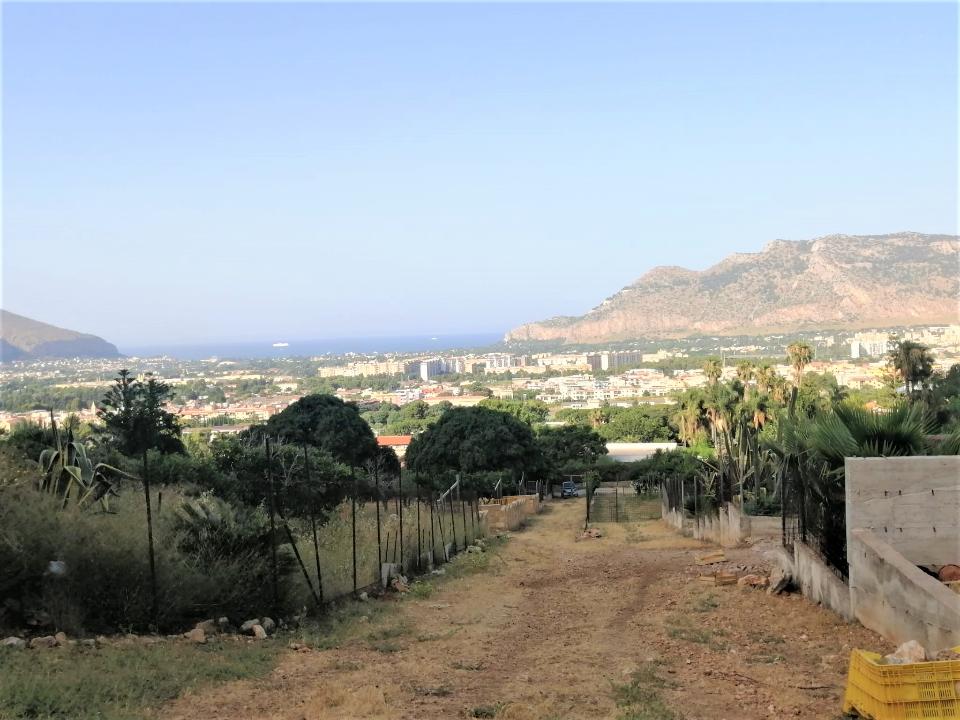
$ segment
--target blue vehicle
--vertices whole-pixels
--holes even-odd
[[[577,497],[579,493],[577,486],[572,480],[565,480],[561,486],[561,498],[563,499],[571,497]]]

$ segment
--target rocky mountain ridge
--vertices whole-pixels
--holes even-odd
[[[57,327],[4,310],[0,310],[0,361],[28,360],[42,358],[114,358],[120,355],[116,346],[97,336]]]
[[[698,335],[746,335],[822,329],[854,329],[911,325],[960,323],[960,236],[903,232],[894,234],[862,236],[832,235],[805,241],[774,240],[757,253],[735,253],[702,272],[670,266],[654,268],[580,317],[563,316],[523,325],[506,333],[505,341],[547,340],[571,343],[594,343],[646,338],[679,337]]]

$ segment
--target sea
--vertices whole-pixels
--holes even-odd
[[[222,360],[240,360],[278,358],[311,357],[330,354],[341,355],[351,353],[366,354],[440,352],[454,350],[474,350],[488,348],[502,342],[502,333],[474,333],[430,336],[412,336],[322,339],[318,340],[285,340],[281,338],[272,341],[173,345],[122,346],[118,349],[126,356],[143,358],[165,356],[187,361],[215,358]],[[277,347],[275,343],[286,343]]]

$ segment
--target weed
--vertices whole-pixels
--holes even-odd
[[[447,639],[451,637],[457,632],[458,628],[451,628],[443,633],[429,633],[418,635],[416,639],[419,642],[426,642]]]
[[[353,661],[338,660],[333,663],[332,668],[339,671],[356,671],[363,668],[363,664],[359,662]]]
[[[420,695],[428,696],[445,697],[452,694],[453,690],[450,685],[444,684],[432,687],[428,686],[419,686],[414,688],[415,692]]]
[[[613,691],[615,702],[622,712],[618,720],[677,720],[678,716],[668,708],[660,696],[659,690],[673,686],[658,675],[656,663],[647,663],[632,674],[630,682],[622,684],[613,684]]]
[[[457,660],[451,665],[455,669],[471,671],[479,671],[484,667],[481,661],[473,661]]]
[[[719,607],[720,603],[716,596],[711,593],[696,599],[693,605],[693,609],[698,612],[708,612]]]
[[[435,590],[434,586],[431,582],[424,580],[416,580],[410,586],[407,595],[408,598],[419,599],[427,599],[432,596]]]
[[[185,692],[212,683],[264,675],[272,669],[280,646],[275,643],[231,643],[228,648],[220,641],[212,641],[204,645],[162,642],[153,644],[118,647],[107,646],[95,649],[78,646],[49,651],[0,651],[0,664],[4,669],[0,676],[0,716],[11,719],[28,718],[69,718],[73,720],[118,720],[149,715],[153,709]]]
[[[389,640],[381,640],[379,641],[375,641],[370,644],[371,649],[375,650],[381,653],[393,653],[398,652],[404,649],[402,645]]]
[[[705,645],[716,651],[723,651],[726,647],[724,643],[715,639],[717,635],[722,635],[723,631],[713,631],[700,627],[694,626],[690,620],[684,617],[669,619],[666,628],[667,635],[672,639],[677,639]]]
[[[474,707],[471,713],[471,717],[476,718],[495,718],[502,708],[502,703],[498,703],[494,705],[486,705]]]

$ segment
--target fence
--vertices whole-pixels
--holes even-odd
[[[801,473],[784,473],[780,483],[781,505],[781,536],[783,546],[792,552],[798,540],[815,552],[831,570],[845,580],[848,575],[845,501],[842,496],[843,490],[842,474],[839,481],[830,477],[820,478],[815,482],[805,480]]]
[[[482,510],[479,491],[464,486],[459,477],[441,492],[432,488],[433,478],[412,477],[401,470],[397,475],[381,479],[379,471],[372,472],[372,483],[355,481],[339,504],[324,512],[308,512],[302,507],[287,507],[277,491],[269,442],[265,446],[267,479],[269,488],[268,511],[270,516],[274,593],[274,604],[278,605],[278,553],[288,548],[293,557],[294,593],[304,605],[320,605],[343,596],[382,587],[393,576],[413,571],[426,572],[448,561],[487,533],[487,520]]]

